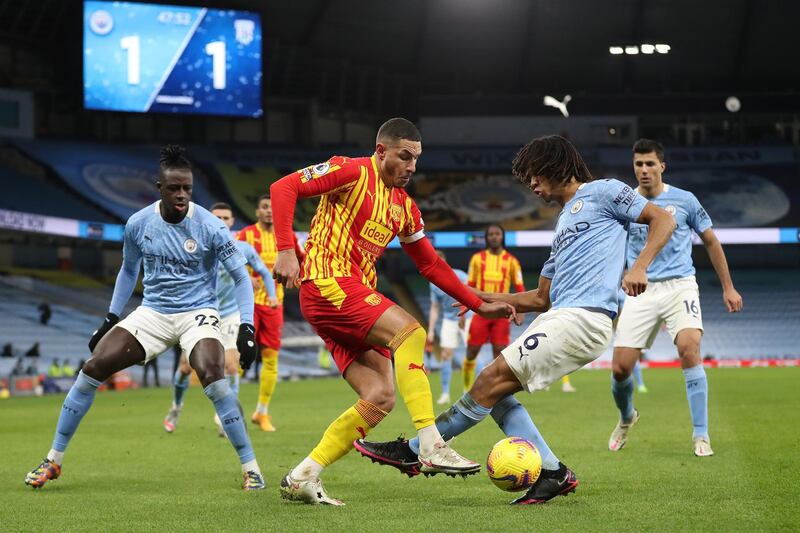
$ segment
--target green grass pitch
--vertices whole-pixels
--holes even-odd
[[[249,429],[269,487],[261,493],[242,493],[238,461],[227,441],[215,436],[211,406],[197,386],[190,389],[177,432],[168,436],[160,426],[172,396],[168,388],[99,394],[68,450],[61,478],[36,492],[23,484],[24,473],[37,464],[49,448],[62,397],[9,399],[0,403],[0,526],[3,531],[40,530],[154,530],[407,531],[694,530],[709,531],[798,530],[800,518],[800,401],[800,368],[709,370],[711,434],[715,457],[700,459],[691,454],[691,424],[680,370],[644,371],[650,393],[635,396],[642,417],[623,452],[611,453],[605,447],[616,418],[606,371],[581,371],[572,377],[578,393],[563,394],[558,384],[548,392],[519,396],[559,457],[576,471],[581,483],[576,493],[541,506],[509,507],[511,495],[497,490],[483,472],[464,480],[442,476],[406,478],[393,469],[373,464],[353,452],[327,470],[323,478],[329,493],[346,501],[345,508],[315,507],[280,500],[277,487],[281,476],[313,448],[329,422],[356,399],[341,378],[279,384],[271,409],[278,432],[269,435]],[[465,455],[483,463],[491,446],[503,436],[490,418],[456,440],[454,447]],[[401,400],[395,410],[370,436],[383,441],[413,431]],[[252,384],[244,385],[241,396],[247,416],[255,403],[257,388]],[[438,375],[432,375],[434,394],[438,394]],[[454,374],[454,393],[460,379]]]

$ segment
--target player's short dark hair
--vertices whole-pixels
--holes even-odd
[[[407,119],[396,117],[388,120],[382,124],[377,133],[377,142],[390,141],[398,141],[402,139],[418,142],[421,142],[421,135],[417,127]]]
[[[537,176],[559,183],[566,183],[573,177],[579,182],[583,183],[593,181],[593,177],[580,154],[572,143],[563,137],[556,135],[535,138],[523,147],[517,154],[512,163],[512,173],[520,179],[524,184],[529,185],[532,177]]]
[[[660,162],[664,162],[664,146],[659,142],[654,140],[643,138],[641,138],[635,142],[633,146],[633,154],[645,154],[653,152],[655,153]]]
[[[232,212],[233,212],[232,208],[228,203],[222,202],[216,202],[211,206],[210,211],[219,210],[228,210]]]
[[[501,230],[502,234],[502,239],[501,243],[504,248],[505,246],[505,240],[506,232],[504,228],[501,224],[497,223],[492,223],[485,229],[484,236],[484,240],[486,244],[488,241],[488,233],[491,228],[497,228]]]
[[[264,200],[270,200],[271,202],[271,195],[268,191],[268,193],[262,195],[258,197],[256,206],[260,205],[261,201]]]
[[[160,166],[160,173],[162,176],[165,170],[182,169],[191,170],[191,165],[185,154],[186,150],[183,146],[174,144],[169,144],[162,147],[160,151],[159,168]]]

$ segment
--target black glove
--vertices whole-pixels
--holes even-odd
[[[243,370],[247,371],[255,360],[258,352],[257,345],[255,341],[255,330],[252,324],[242,323],[239,327],[238,335],[236,345],[240,355],[240,365]]]
[[[108,313],[102,325],[98,329],[94,331],[88,345],[91,352],[93,352],[97,344],[110,329],[119,322],[119,317],[112,313]]]

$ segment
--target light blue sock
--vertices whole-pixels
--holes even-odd
[[[694,367],[682,370],[685,378],[687,395],[693,426],[693,438],[700,437],[708,438],[708,384],[706,374],[702,363]]]
[[[180,371],[180,369],[176,369],[174,376],[174,400],[173,398],[174,405],[179,407],[183,405],[183,401],[184,395],[189,385],[189,374],[184,375]]]
[[[101,382],[85,374],[81,371],[69,391],[63,403],[54,438],[52,448],[60,453],[65,451],[81,420],[92,405],[97,388],[101,385]]]
[[[633,396],[633,392],[634,386],[633,377],[629,375],[624,381],[616,381],[612,376],[612,392],[616,405],[619,409],[622,421],[627,422],[631,421],[634,415]]]
[[[436,418],[436,427],[444,439],[446,441],[466,431],[484,419],[492,410],[476,403],[468,393],[464,393],[464,395],[452,406]],[[419,454],[419,439],[416,437],[408,442],[414,453]]]
[[[218,416],[222,422],[223,428],[229,440],[237,451],[242,464],[246,463],[255,459],[255,455],[246,428],[242,411],[238,401],[234,395],[227,379],[221,379],[210,384],[204,389],[204,393],[213,403]]]
[[[533,421],[529,413],[513,395],[509,395],[498,402],[491,410],[492,417],[507,437],[521,437],[533,443],[538,450],[542,458],[542,467],[546,470],[559,470],[559,460],[549,447]]]
[[[440,371],[440,375],[442,392],[449,395],[450,391],[450,386],[452,374],[452,360],[444,360]]]
[[[231,389],[234,395],[238,398],[239,394],[240,378],[238,372],[227,376],[229,380]]]
[[[637,360],[634,366],[633,371],[633,375],[637,386],[641,387],[645,385],[643,379],[641,366],[640,361]]]

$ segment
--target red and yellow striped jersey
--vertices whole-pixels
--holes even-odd
[[[275,235],[273,230],[264,230],[260,228],[258,224],[252,224],[242,229],[237,235],[237,239],[244,241],[253,246],[256,251],[264,263],[271,271],[276,261],[278,250]],[[268,295],[262,284],[254,293],[254,303],[257,305],[269,305]],[[284,298],[284,289],[283,284],[276,284],[276,296],[279,303],[282,303]],[[296,235],[292,233],[298,258],[302,258],[302,252],[297,241]],[[252,276],[253,272],[248,264],[248,270]]]
[[[404,189],[386,186],[379,175],[375,157],[350,158],[335,156],[324,163],[300,170],[288,176],[289,180],[296,180],[302,196],[322,195],[316,213],[311,223],[309,235],[305,245],[306,258],[301,270],[301,281],[325,278],[359,276],[365,285],[375,289],[377,282],[375,263],[396,235],[406,244],[424,238],[423,221],[417,206]]]
[[[469,263],[468,278],[468,285],[485,292],[502,293],[509,293],[513,282],[516,292],[525,291],[523,280],[521,266],[517,258],[504,249],[498,254],[493,254],[487,249],[473,255]]]

